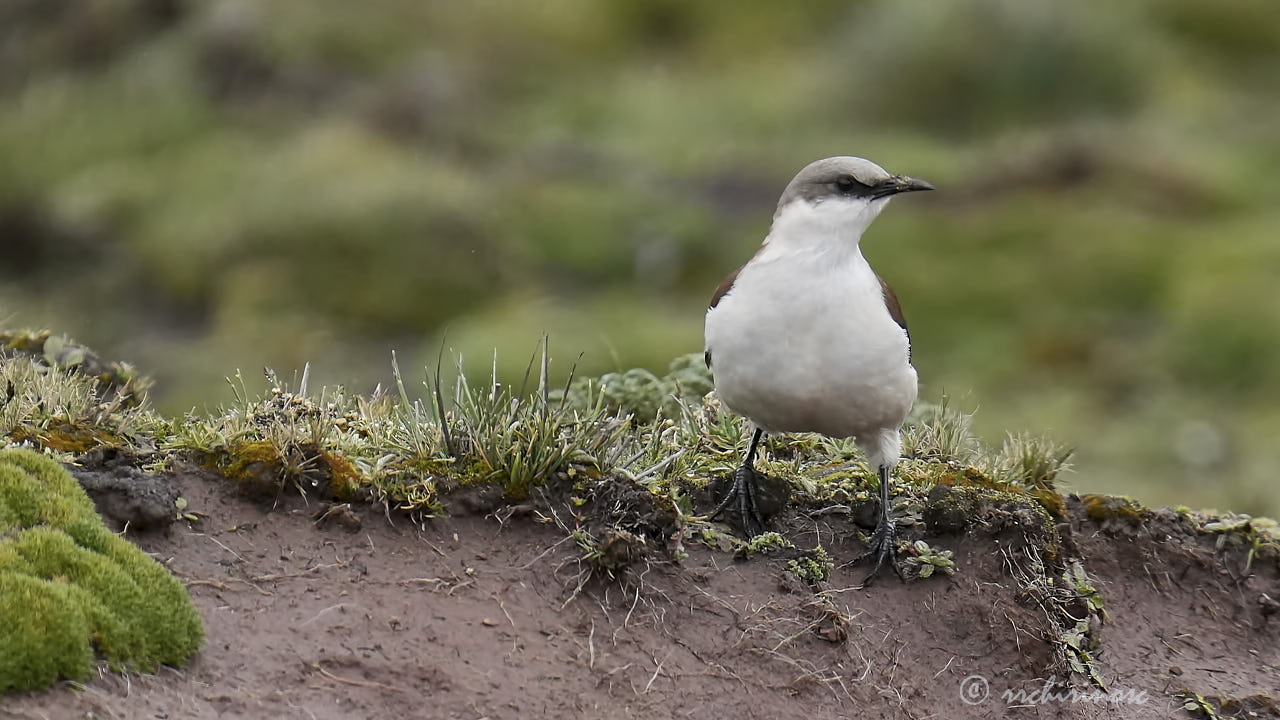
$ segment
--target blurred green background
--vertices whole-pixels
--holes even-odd
[[[1146,501],[1280,513],[1280,406],[1280,4],[1274,0],[1001,0],[817,2],[293,0],[6,0],[0,7],[0,320],[7,326],[49,326],[156,376],[156,403],[169,413],[227,400],[224,376],[269,365],[285,375],[311,361],[314,381],[368,390],[388,377],[393,348],[407,368],[433,363],[441,338],[483,372],[496,345],[504,374],[519,374],[545,331],[561,376],[581,353],[580,374],[641,366],[661,371],[675,354],[701,350],[702,311],[713,287],[758,246],[784,183],[808,160],[853,153],[937,184],[939,192],[899,199],[866,236],[865,253],[903,297],[925,400],[949,395],[994,442],[1007,430],[1042,431],[1077,447],[1075,488],[1130,493]]]

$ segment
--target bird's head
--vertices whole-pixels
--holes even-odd
[[[818,223],[841,235],[849,232],[858,237],[881,211],[891,197],[899,193],[934,189],[931,184],[923,180],[891,174],[873,162],[860,157],[838,156],[816,161],[803,168],[787,186],[781,197],[774,217],[775,226],[789,214],[808,223]]]

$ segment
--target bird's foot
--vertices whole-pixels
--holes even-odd
[[[874,556],[876,560],[875,565],[859,587],[864,588],[869,586],[886,564],[891,567],[900,580],[906,581],[898,562],[895,540],[895,523],[886,513],[881,518],[873,535],[870,549],[862,557]]]
[[[730,489],[724,498],[707,518],[713,520],[733,504],[742,524],[742,528],[749,538],[757,536],[763,532],[764,524],[758,508],[757,501],[760,488],[759,477],[752,467],[744,464],[737,469]]]

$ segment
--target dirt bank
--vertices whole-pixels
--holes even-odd
[[[1051,586],[1037,589],[1027,582],[1033,557],[1019,533],[990,526],[938,537],[922,526],[908,532],[953,550],[957,573],[900,583],[895,578],[858,591],[865,565],[854,563],[864,548],[858,526],[837,515],[797,507],[773,522],[797,548],[824,547],[835,565],[827,581],[808,585],[785,568],[799,550],[741,559],[698,543],[680,542],[678,562],[668,550],[648,552],[608,576],[549,515],[533,505],[415,523],[368,508],[341,509],[316,522],[320,505],[287,495],[273,511],[235,496],[224,481],[194,473],[176,478],[182,495],[203,519],[135,538],[188,585],[206,623],[208,644],[188,667],[151,676],[103,674],[82,688],[64,687],[0,700],[4,715],[20,718],[709,717],[773,718],[900,717],[1206,717],[1183,708],[1198,696],[1221,716],[1275,716],[1280,674],[1276,560],[1248,563],[1247,549],[1192,530],[1173,511],[1150,513],[1143,523],[1090,520],[1087,502],[1069,501],[1070,540],[1106,610],[1094,614],[1085,649],[1114,702],[1071,702],[1042,696],[1047,679],[1063,679],[1063,625]],[[1074,689],[1086,696],[1098,687],[1076,675]]]

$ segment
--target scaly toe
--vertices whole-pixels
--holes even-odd
[[[859,587],[868,587],[886,564],[891,567],[900,580],[906,581],[898,561],[894,537],[894,525],[890,525],[877,530],[873,538],[871,547],[862,557],[874,555],[876,559],[875,565]]]

